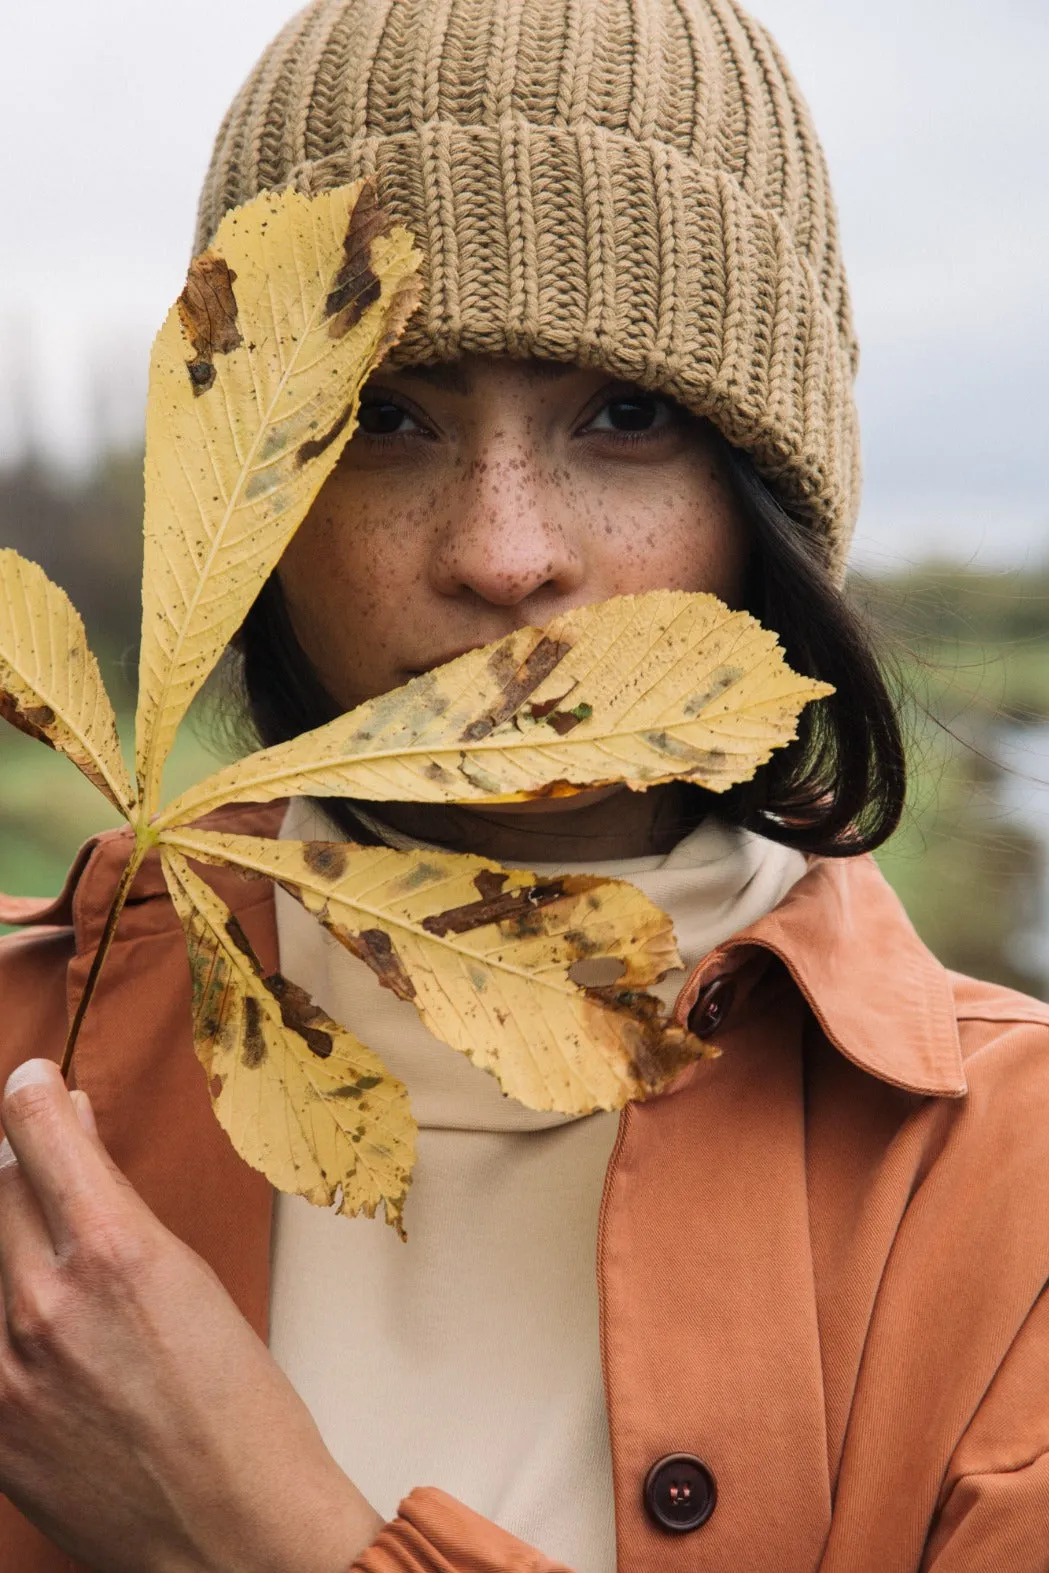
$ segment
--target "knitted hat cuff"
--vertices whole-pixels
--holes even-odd
[[[777,215],[757,209],[730,175],[703,167],[663,142],[616,135],[586,122],[568,127],[537,126],[513,115],[495,127],[431,121],[417,131],[353,141],[340,153],[295,168],[288,181],[308,193],[374,173],[390,213],[415,234],[425,254],[426,291],[390,364],[449,360],[465,353],[531,355],[589,365],[671,396],[718,427],[730,442],[748,451],[779,496],[827,536],[834,571],[841,575],[860,491],[858,434],[851,394],[854,353],[822,297],[818,280]]]
[[[828,172],[806,105],[772,39],[737,0],[311,0],[265,51],[223,120],[201,196],[196,249],[205,246],[225,210],[292,181],[308,192],[376,173],[384,206],[414,234],[427,259],[424,299],[395,354],[400,363],[450,359],[465,353],[533,355],[592,365],[676,398],[720,428],[825,544],[831,565],[840,576],[860,497],[859,430],[853,395],[857,348]]]

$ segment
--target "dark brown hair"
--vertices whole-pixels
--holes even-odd
[[[905,753],[899,720],[868,628],[827,571],[822,538],[783,508],[746,454],[723,443],[727,465],[754,544],[743,606],[779,636],[788,662],[798,673],[833,684],[835,695],[804,709],[796,742],[776,752],[754,779],[719,796],[697,790],[695,822],[708,812],[781,843],[824,856],[849,856],[875,849],[894,831],[903,810],[906,784]],[[276,574],[265,585],[236,639],[241,697],[256,738],[266,747],[333,720],[341,709],[327,692],[294,634]],[[324,799],[326,813],[349,839],[370,842],[348,799]]]

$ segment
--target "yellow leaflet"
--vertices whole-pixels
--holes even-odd
[[[36,565],[9,549],[0,550],[0,714],[19,729],[66,754],[125,817],[131,818],[135,796],[120,747],[115,716],[96,660],[87,643],[83,622],[64,592]]]
[[[575,1114],[616,1107],[659,1091],[683,1066],[707,1051],[701,1041],[667,1019],[658,999],[639,991],[680,965],[670,919],[629,883],[589,876],[542,878],[463,854],[265,840],[188,830],[167,833],[163,843],[196,859],[232,865],[277,880],[400,997],[413,1003],[429,1030],[497,1077],[504,1091],[529,1107]]]
[[[797,717],[809,702],[833,690],[791,672],[772,633],[744,612],[732,612],[713,596],[656,590],[572,610],[541,629],[527,628],[430,672],[310,733],[232,764],[177,798],[156,820],[161,827],[187,822],[226,802],[265,802],[288,796],[345,796],[389,802],[508,802],[620,781],[640,792],[667,780],[688,780],[718,792],[749,778],[797,732]]]
[[[197,1054],[207,1074],[216,1116],[240,1155],[282,1191],[301,1195],[318,1206],[338,1202],[338,1212],[373,1216],[381,1202],[387,1219],[403,1237],[402,1211],[415,1157],[415,1126],[404,1085],[387,1073],[376,1056],[315,1006],[304,991],[278,974],[265,979],[241,928],[214,891],[192,871],[178,852],[167,846],[161,855],[168,888],[186,933],[193,983],[194,1036]]]
[[[746,613],[731,610],[711,595],[657,590],[573,610],[541,629],[525,629],[436,669],[316,730],[227,767],[177,799],[158,819],[159,826],[186,822],[225,802],[270,800],[288,795],[347,796],[384,801],[511,801],[616,781],[638,790],[682,778],[718,792],[747,779],[796,733],[798,715],[808,702],[832,692],[828,685],[800,677],[786,665],[775,636]]]
[[[406,230],[391,228],[376,206],[372,186],[361,182],[307,198],[292,190],[264,194],[226,215],[210,249],[192,262],[185,290],[158,334],[152,355],[146,437],[143,613],[136,740],[136,773],[147,819],[155,809],[160,776],[179,722],[245,615],[354,431],[361,384],[399,334],[417,301],[415,273],[421,260]]]

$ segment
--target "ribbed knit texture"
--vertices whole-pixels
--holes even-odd
[[[425,298],[392,359],[399,364],[451,359],[465,353],[533,355],[595,366],[675,397],[748,452],[782,498],[825,535],[839,574],[858,511],[860,484],[858,429],[852,391],[857,352],[825,161],[806,106],[772,39],[732,0],[316,0],[284,27],[242,88],[222,125],[201,197],[196,249],[203,249],[227,209],[286,182],[310,193],[374,172],[386,205],[415,235],[427,256]]]

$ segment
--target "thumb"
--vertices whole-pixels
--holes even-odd
[[[79,1121],[81,1125],[88,1134],[97,1138],[98,1134],[97,1126],[91,1104],[87,1094],[79,1089],[74,1089],[69,1094]]]

